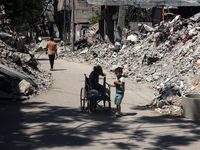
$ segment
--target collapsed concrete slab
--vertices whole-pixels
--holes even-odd
[[[33,86],[37,88],[37,84],[30,78],[27,76],[26,76],[23,74],[14,70],[12,70],[12,69],[5,66],[1,64],[0,65],[0,74],[2,74],[10,78],[20,81],[24,79],[25,80],[31,84]]]

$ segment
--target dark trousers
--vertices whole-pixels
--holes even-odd
[[[50,66],[52,70],[53,68],[54,62],[55,56],[56,55],[49,55]]]

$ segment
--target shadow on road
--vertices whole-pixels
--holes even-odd
[[[188,145],[199,140],[200,132],[198,129],[200,122],[166,117],[165,116],[141,117],[137,117],[137,113],[124,114],[124,117],[136,117],[133,119],[121,120],[121,118],[116,118],[112,116],[99,113],[91,115],[81,113],[79,109],[75,109],[67,107],[49,106],[45,103],[35,102],[27,102],[25,103],[16,103],[0,104],[0,117],[1,121],[0,126],[0,149],[5,150],[13,149],[16,150],[24,150],[22,149],[30,150],[38,148],[48,148],[68,146],[74,147],[81,146],[92,146],[94,142],[106,145],[106,144],[111,143],[115,145],[119,149],[128,149],[141,148],[138,142],[143,142],[152,135],[151,128],[155,128],[167,126],[179,130],[187,128],[187,132],[192,134],[195,136],[179,136],[170,132],[164,136],[161,134],[153,137],[151,145],[147,150],[164,149],[170,150],[173,146]],[[123,134],[123,136],[110,139],[100,138],[103,133],[108,134]],[[137,128],[134,128],[131,133],[127,126],[131,124],[138,124]],[[146,123],[150,124],[150,128],[142,128]],[[22,113],[20,109],[24,109],[28,111]],[[133,141],[135,142],[122,142],[125,140]]]
[[[52,71],[64,71],[68,69],[66,69],[55,69]]]
[[[38,61],[49,61],[49,59],[47,58],[37,58]]]

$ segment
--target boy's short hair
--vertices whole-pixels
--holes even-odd
[[[123,69],[120,67],[118,67],[114,70],[121,73],[123,73]]]

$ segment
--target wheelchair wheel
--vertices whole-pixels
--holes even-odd
[[[80,102],[81,112],[82,112],[86,111],[86,107],[85,109],[86,105],[85,107],[86,99],[86,93],[85,88],[81,88],[80,95]]]
[[[109,99],[108,100],[104,100],[104,110],[107,112],[111,112],[111,103]]]
[[[86,111],[88,114],[91,113],[91,109],[90,100],[87,100],[87,104]]]

